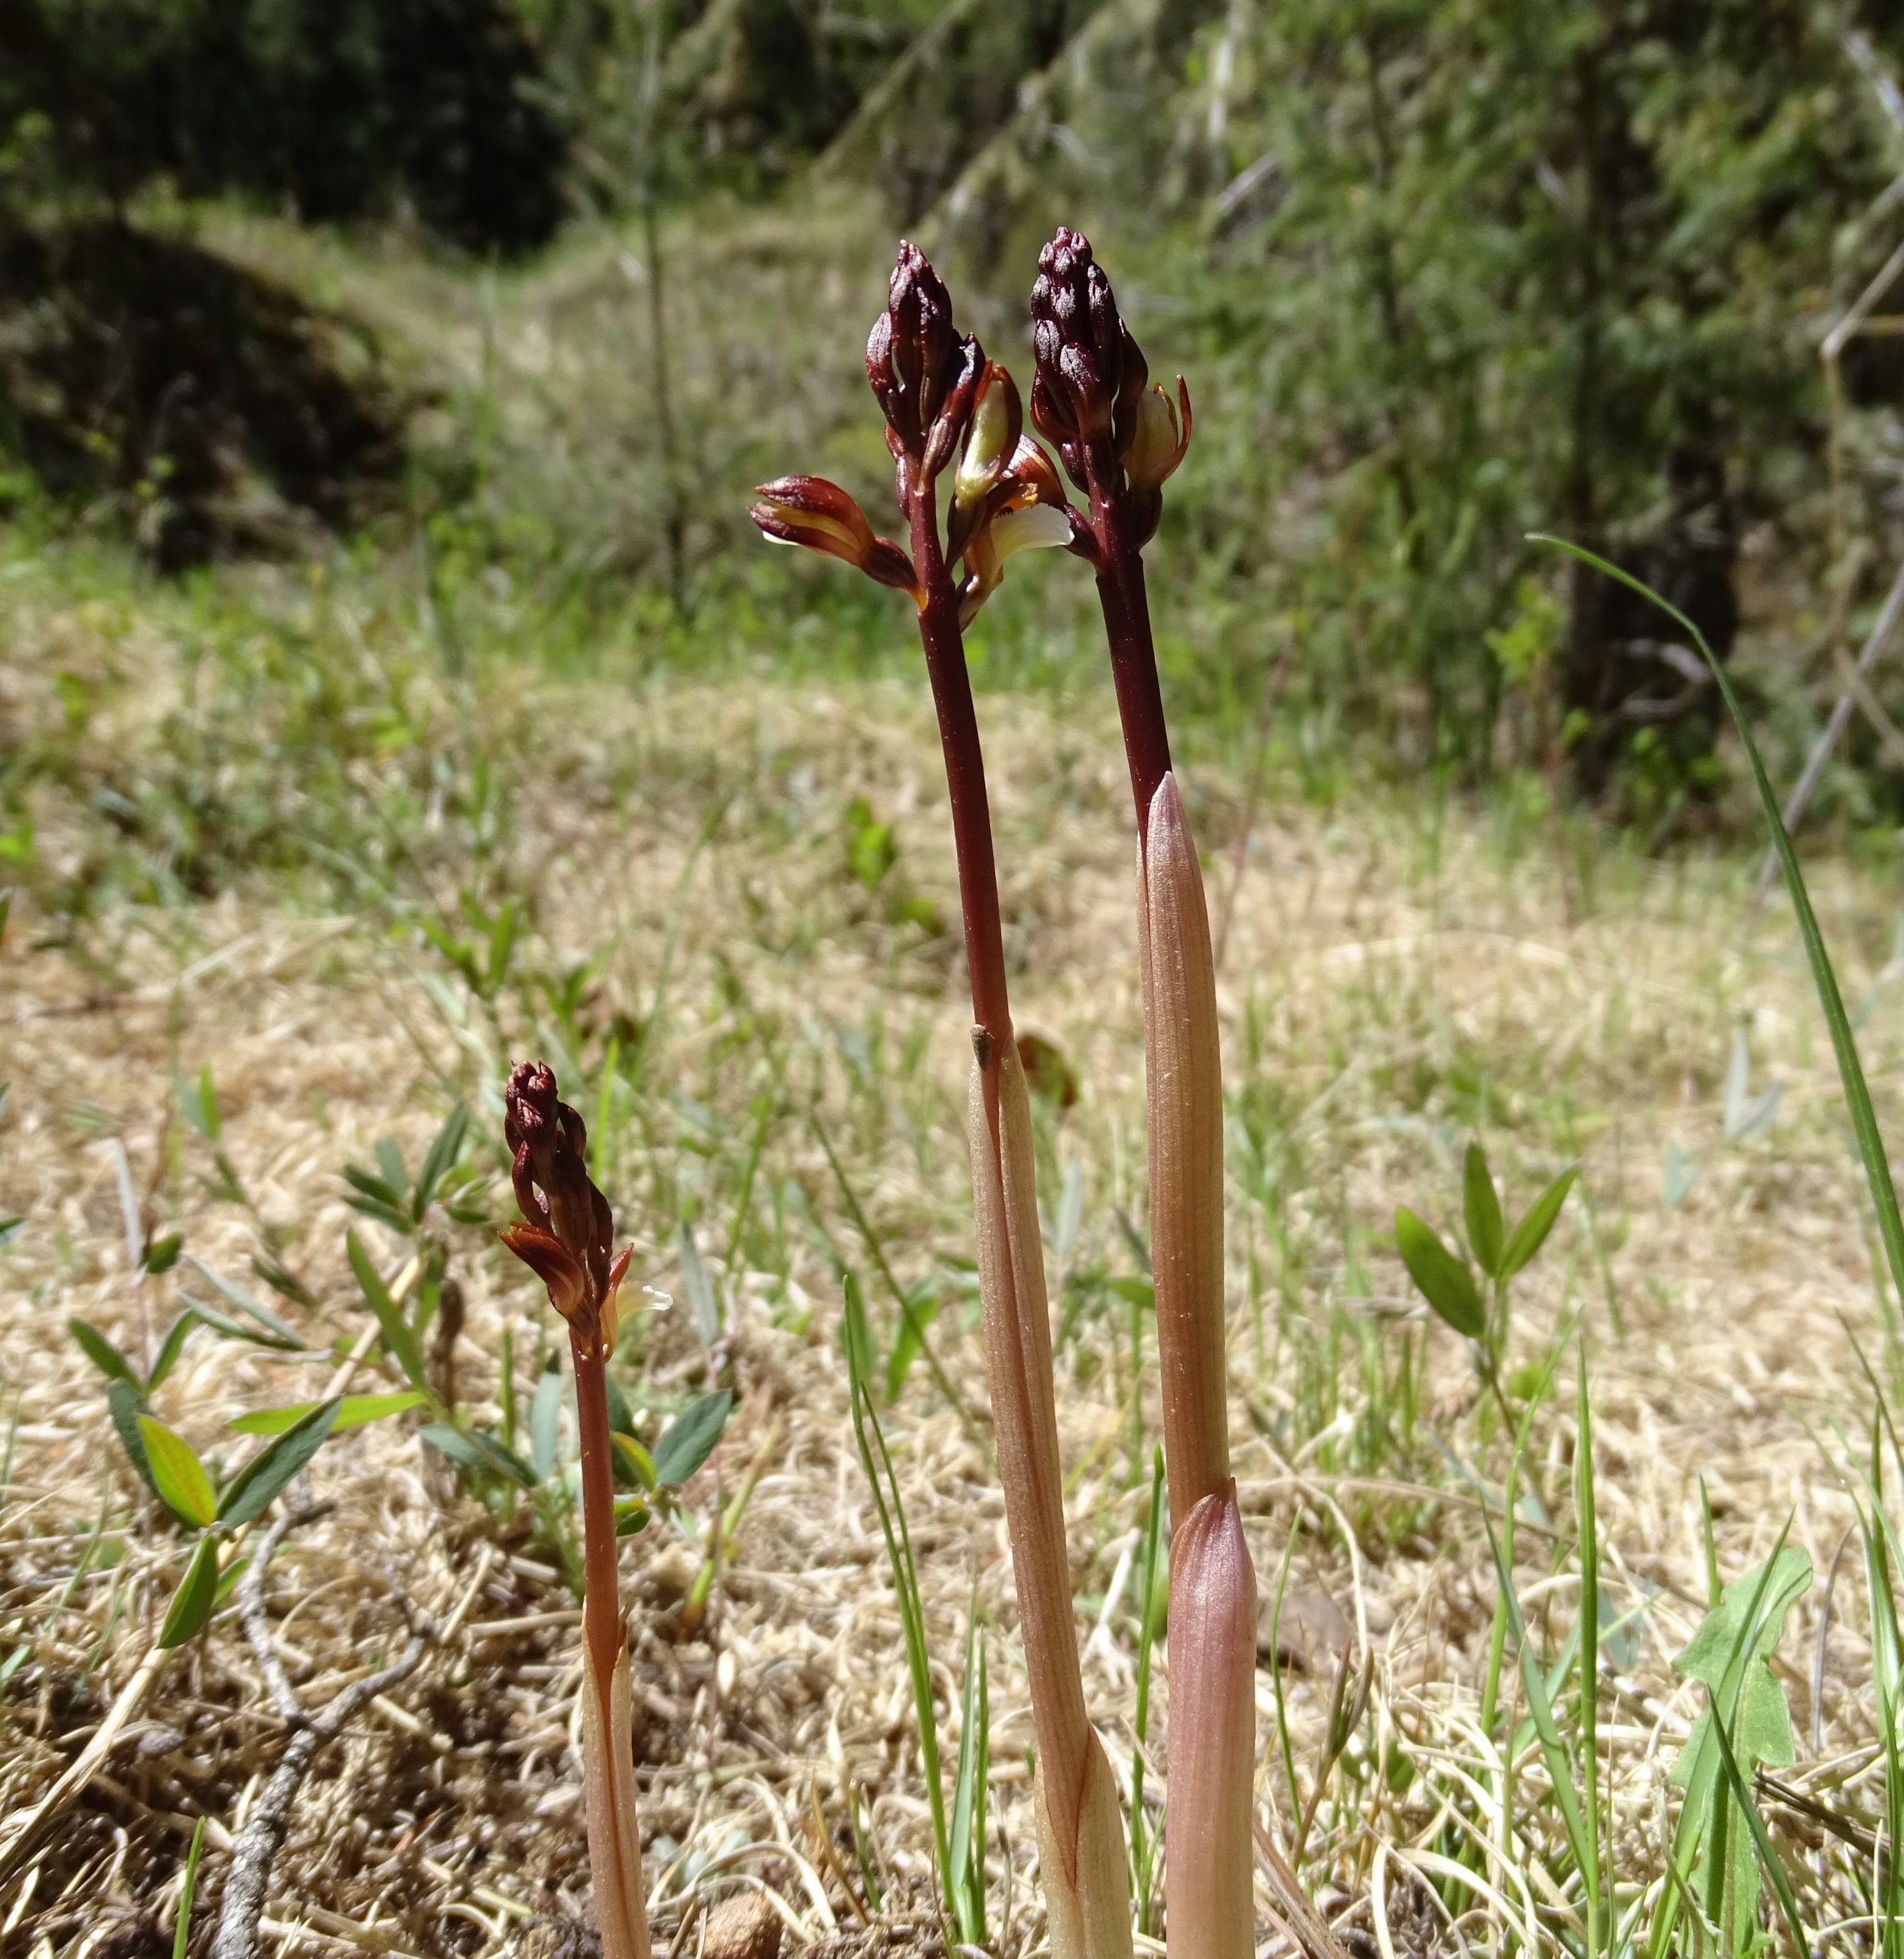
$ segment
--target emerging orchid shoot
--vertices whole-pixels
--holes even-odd
[[[625,1625],[619,1604],[611,1431],[605,1367],[615,1341],[618,1290],[631,1254],[613,1254],[613,1218],[606,1199],[586,1174],[586,1128],[577,1111],[559,1100],[556,1078],[545,1063],[522,1063],[513,1070],[505,1090],[505,1138],[513,1153],[512,1182],[523,1220],[503,1231],[504,1243],[545,1283],[551,1303],[568,1325],[575,1375],[584,1530],[585,1588],[583,1612],[582,1736],[587,1835],[604,1959],[650,1959],[633,1775],[631,1697]]]
[[[993,1417],[1038,1749],[1037,1821],[1055,1959],[1128,1959],[1131,1949],[1127,1857],[1114,1784],[1085,1707],[1077,1649],[1063,1511],[1045,1266],[1034,1185],[1034,1142],[1027,1087],[1013,1036],[983,759],[961,634],[1016,554],[1030,546],[1071,543],[1074,527],[1055,465],[1022,429],[1022,406],[1012,377],[954,327],[950,295],[922,253],[902,243],[884,310],[873,324],[865,354],[869,381],[882,409],[909,549],[879,536],[846,493],[813,478],[786,477],[762,487],[751,516],[766,535],[840,558],[913,598],[941,733],[956,849],[973,1009],[969,1120],[980,1279]],[[950,483],[941,524],[939,488]]]
[[[1214,964],[1201,870],[1172,765],[1140,556],[1161,516],[1162,484],[1184,459],[1191,435],[1190,397],[1179,376],[1174,399],[1149,383],[1148,367],[1084,236],[1061,227],[1042,253],[1032,301],[1035,370],[1030,415],[1089,504],[1073,523],[1072,549],[1093,564],[1107,631],[1137,823],[1139,951],[1145,1012],[1152,1245],[1172,1540],[1166,1889],[1169,1944],[1186,1959],[1247,1959],[1254,1938],[1248,1811],[1254,1745],[1252,1657],[1256,1586],[1237,1515],[1228,1449],[1224,1339],[1221,1084]]]

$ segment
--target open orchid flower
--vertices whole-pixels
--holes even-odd
[[[888,306],[873,323],[865,357],[869,380],[885,418],[885,442],[895,463],[897,501],[916,533],[922,509],[937,557],[963,572],[957,586],[961,625],[967,624],[1002,579],[1003,565],[1026,548],[1073,544],[1080,534],[1050,459],[1024,435],[1022,398],[1007,369],[986,357],[976,337],[956,333],[949,294],[922,253],[902,242],[889,288]],[[919,537],[911,552],[875,532],[857,501],[841,487],[820,477],[791,474],[760,487],[749,516],[769,540],[804,546],[849,563],[879,583],[908,593],[923,611],[928,601]],[[950,465],[953,486],[941,530],[935,491]]]

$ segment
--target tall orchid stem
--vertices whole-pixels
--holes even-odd
[[[1043,1254],[1035,1191],[1035,1155],[1027,1087],[1012,1038],[999,895],[983,755],[954,589],[939,543],[934,488],[929,484],[906,497],[914,562],[923,599],[918,618],[940,729],[950,797],[973,1012],[970,1137],[985,1335],[996,1436],[1039,1758],[1038,1827],[1054,1959],[1129,1959],[1128,1860],[1116,1790],[1085,1706],[1074,1625]]]
[[[1012,1032],[995,857],[982,747],[959,620],[957,594],[947,569],[938,534],[936,484],[929,484],[907,498],[914,564],[924,598],[918,621],[941,735],[949,794],[974,1018],[997,1050],[1010,1042]],[[987,1068],[987,1108],[996,1133],[997,1071]]]
[[[606,1387],[606,1350],[595,1315],[578,1315],[569,1322],[579,1432],[584,1538],[583,1671],[583,1750],[590,1859],[604,1959],[650,1959],[633,1775],[631,1692],[625,1626],[619,1602],[610,1419]]]
[[[576,1321],[570,1322],[569,1334],[575,1386],[584,1536],[583,1635],[588,1663],[605,1679],[624,1645],[624,1631],[618,1599],[618,1560],[615,1526],[611,1425],[605,1385],[606,1371],[598,1336]]]
[[[1152,800],[1172,764],[1140,552],[1128,539],[1120,500],[1107,496],[1101,489],[1099,459],[1093,455],[1087,471],[1091,485],[1090,526],[1098,547],[1100,566],[1097,582],[1110,647],[1110,660],[1140,838],[1147,827]],[[1104,468],[1115,470],[1106,458]]]

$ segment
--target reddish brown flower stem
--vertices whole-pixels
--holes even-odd
[[[1104,620],[1140,840],[1146,834],[1151,801],[1172,763],[1140,551],[1129,539],[1123,499],[1105,487],[1120,481],[1121,474],[1104,444],[1097,444],[1087,451],[1087,474],[1091,486],[1089,526],[1097,548],[1097,587]]]
[[[569,1326],[575,1387],[583,1518],[585,1589],[583,1633],[588,1660],[602,1684],[605,1703],[608,1681],[625,1636],[618,1598],[618,1545],[615,1533],[611,1426],[605,1385],[606,1364],[593,1315],[579,1316]]]
[[[945,566],[936,517],[936,486],[928,484],[906,498],[915,569],[926,600],[918,618],[941,735],[950,807],[974,1019],[988,1036],[996,1054],[1012,1036],[1001,915],[982,747],[959,620],[957,595]],[[996,1134],[995,1070],[984,1066],[988,1113]]]

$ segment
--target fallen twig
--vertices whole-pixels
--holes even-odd
[[[315,1716],[304,1713],[286,1676],[265,1614],[263,1580],[270,1559],[290,1530],[320,1514],[314,1508],[275,1519],[250,1561],[239,1587],[239,1615],[275,1706],[291,1732],[282,1758],[255,1803],[238,1837],[225,1882],[212,1959],[256,1959],[258,1934],[273,1861],[288,1834],[291,1812],[302,1781],[316,1755],[364,1706],[413,1671],[436,1635],[430,1622],[412,1615],[407,1599],[396,1593],[410,1625],[410,1638],[393,1664],[347,1686]]]

